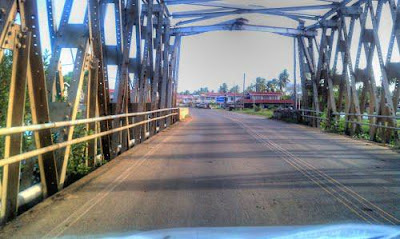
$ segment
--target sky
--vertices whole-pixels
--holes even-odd
[[[225,81],[230,87],[238,84],[242,90],[244,74],[246,74],[247,87],[257,77],[263,77],[267,79],[277,78],[280,72],[286,69],[293,75],[293,39],[269,33],[259,32],[249,32],[241,31],[239,32],[215,32],[192,36],[184,37],[182,43],[181,58],[179,72],[179,82],[178,87],[180,91],[188,90],[192,91],[205,86],[215,90]]]
[[[238,84],[242,90],[243,80],[243,75],[246,74],[246,87],[255,81],[255,77],[262,77],[268,80],[275,78],[285,69],[289,70],[290,78],[293,82],[293,38],[262,32],[250,32],[246,31],[234,32],[223,31],[225,32],[214,32],[182,37],[181,55],[179,73],[178,91],[188,90],[193,91],[205,86],[212,90],[217,90],[222,83],[226,82],[230,88]],[[276,25],[288,27],[295,27],[295,22],[275,16],[271,17],[254,14],[245,16],[251,24],[270,25]],[[50,49],[46,10],[46,0],[38,0],[42,45],[42,49]],[[388,8],[384,8],[382,21],[379,33],[382,43],[384,55],[386,55],[389,33],[392,27]],[[245,2],[253,2],[270,6],[288,6],[294,4],[300,5],[312,2],[316,0],[304,0],[300,1],[288,0],[277,1],[273,0],[249,0]],[[74,14],[69,19],[69,23],[79,23],[86,9],[86,0],[75,0],[73,7]],[[61,55],[63,70],[64,74],[72,70],[72,63],[76,49],[63,49]],[[358,42],[359,26],[356,25],[352,46],[352,58],[355,59]],[[115,26],[109,25],[106,28],[107,43],[115,41],[114,32]],[[65,0],[54,0],[55,6],[55,14],[58,21]],[[114,88],[113,84],[116,74],[115,67],[109,66],[110,88]],[[378,84],[380,77],[377,55],[375,53],[374,65],[377,70],[375,73]],[[400,62],[400,55],[396,47],[392,62]],[[171,8],[171,11],[189,10],[181,6]],[[233,16],[229,18],[215,19],[217,21],[230,20],[239,16]],[[110,24],[114,16],[110,13],[106,18]],[[365,62],[365,56],[361,60],[361,68]],[[297,80],[301,79],[297,68]],[[211,24],[217,22],[206,22],[203,24]],[[108,9],[111,13],[113,9],[109,6]]]

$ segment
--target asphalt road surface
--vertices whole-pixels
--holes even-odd
[[[338,135],[324,133],[308,127],[271,120],[260,117],[215,110],[192,109],[192,119],[179,123],[127,152],[56,195],[44,201],[9,224],[0,233],[0,237],[46,237],[80,235],[106,235],[154,229],[184,227],[226,227],[280,225],[306,225],[344,223],[400,224],[400,155],[388,148]]]

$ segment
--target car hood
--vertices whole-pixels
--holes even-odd
[[[281,239],[304,238],[374,238],[384,239],[395,238],[400,238],[400,228],[395,226],[370,225],[350,224],[343,225],[332,225],[310,226],[255,227],[210,227],[188,228],[176,228],[148,231],[107,237],[111,238],[148,239],[181,239],[185,238],[206,239],[216,239],[227,238],[231,239],[252,238],[266,238]]]

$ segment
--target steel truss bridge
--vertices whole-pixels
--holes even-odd
[[[373,139],[380,131],[384,137],[398,139],[398,129],[396,112],[400,94],[400,61],[392,58],[394,50],[400,50],[400,1],[390,0],[320,0],[298,1],[268,1],[265,5],[235,4],[230,1],[198,0],[87,0],[87,4],[80,0],[66,0],[57,22],[55,1],[49,0],[45,2],[51,48],[51,57],[45,70],[44,53],[41,47],[40,20],[38,2],[33,0],[0,0],[0,59],[11,52],[13,57],[6,127],[0,130],[0,136],[5,137],[5,151],[0,163],[2,168],[1,195],[1,215],[3,222],[14,218],[23,202],[21,195],[25,191],[40,197],[48,197],[62,189],[66,179],[68,162],[76,144],[87,143],[86,162],[90,167],[100,160],[109,160],[177,121],[176,96],[181,42],[184,37],[213,31],[256,31],[273,33],[293,38],[295,47],[294,62],[299,65],[301,80],[301,96],[295,95],[297,108],[306,121],[317,127],[321,123],[321,114],[328,111],[328,118],[334,121],[344,114],[350,134],[354,133],[364,124],[363,117],[367,113]],[[63,49],[76,49],[71,79],[65,85],[61,61]],[[287,19],[290,24],[254,24],[245,17],[254,15],[270,18]],[[391,24],[388,46],[385,53],[379,30],[382,19],[389,20]],[[34,132],[35,149],[21,153],[22,135],[28,132]],[[39,166],[40,182],[21,192],[20,181],[31,180],[35,163]],[[33,124],[24,126],[25,103],[28,97]],[[114,87],[110,86],[109,65],[117,65],[117,75]],[[84,8],[83,20],[78,23],[69,21],[78,8]],[[86,133],[77,137],[73,130],[83,125]],[[110,44],[106,38],[113,34],[115,42]],[[381,79],[374,79],[377,71],[381,73]],[[110,26],[114,27],[111,32],[105,29]],[[379,64],[373,64],[375,58]],[[389,10],[382,14],[384,8]]]

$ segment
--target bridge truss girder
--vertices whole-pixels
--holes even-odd
[[[66,0],[58,24],[55,17],[53,1],[47,0],[46,5],[52,55],[45,73],[39,28],[38,6],[36,1],[2,0],[0,4],[0,61],[6,51],[13,51],[13,65],[7,123],[7,127],[23,126],[25,94],[24,89],[28,89],[33,124],[37,124],[82,118],[91,118],[169,108],[176,106],[176,100],[181,42],[185,36],[214,31],[244,30],[270,32],[294,38],[297,49],[295,53],[300,70],[302,98],[301,109],[313,111],[314,118],[308,118],[311,125],[318,126],[320,113],[326,112],[336,119],[341,111],[346,114],[346,127],[350,133],[356,132],[362,123],[362,115],[369,104],[369,114],[383,117],[369,117],[371,128],[370,136],[375,138],[379,132],[377,125],[387,125],[386,130],[381,130],[383,138],[398,137],[393,129],[397,127],[396,110],[400,96],[400,62],[391,62],[395,44],[400,50],[400,1],[391,0],[327,1],[331,3],[312,6],[282,7],[270,8],[227,4],[211,0],[196,1],[188,0],[143,1],[139,0],[89,0],[83,21],[79,23],[69,23],[75,0]],[[148,125],[142,125],[88,141],[86,165],[93,166],[99,153],[107,161],[148,137],[156,134],[157,124],[153,121]],[[52,195],[64,186],[69,160],[73,150],[70,145],[61,150],[40,155],[38,160],[43,198]],[[24,181],[20,161],[3,166],[3,178],[1,184],[1,218],[6,221],[16,216],[18,208],[18,197],[20,181]],[[286,18],[299,24],[297,28],[248,24],[246,19],[241,18],[209,25],[201,25],[204,21],[224,16],[234,16],[244,14],[260,14]],[[49,129],[35,131],[35,145],[37,149],[72,140],[76,131],[75,126],[68,126],[56,131]],[[390,35],[389,54],[384,58],[378,30],[384,5],[389,5],[393,28]],[[86,134],[105,132],[134,123],[132,118],[125,117],[87,124]],[[6,137],[5,158],[21,154],[22,134],[15,134]],[[61,59],[63,49],[74,49],[72,73],[69,79],[63,79]],[[211,9],[186,12],[170,12],[168,7],[178,4],[200,5]],[[116,42],[112,44],[107,43],[107,34],[105,28],[110,19],[114,21]],[[377,86],[373,65],[374,53],[379,59],[379,69],[382,73],[382,87]],[[351,43],[353,38],[360,38],[355,59],[351,55]],[[160,130],[173,123],[171,118],[161,119]],[[115,87],[111,86],[110,66],[115,66]],[[360,69],[360,57],[365,52],[367,64],[365,69]],[[354,36],[354,26],[358,21],[362,30],[359,36]],[[311,14],[308,10],[327,10],[322,14]],[[34,160],[26,160],[27,168],[33,168]],[[152,118],[163,116],[166,112],[154,112]],[[390,86],[392,78],[397,82],[393,91]],[[356,88],[359,82],[363,83],[360,94]],[[337,65],[342,65],[342,72],[336,73]],[[20,17],[20,25],[15,22],[18,12]],[[370,19],[372,27],[368,28],[366,22]],[[109,13],[106,9],[113,9],[112,18]],[[144,120],[145,116],[139,116],[135,120]],[[180,19],[177,23],[173,24],[173,19]]]
[[[400,46],[399,26],[399,4],[392,0],[376,1],[376,7],[372,0],[356,2],[352,7],[361,8],[358,14],[349,14],[341,9],[330,20],[336,22],[336,26],[330,27],[321,26],[320,44],[318,45],[315,38],[298,36],[300,70],[306,71],[302,73],[303,102],[302,107],[309,110],[314,110],[316,118],[326,109],[337,118],[340,112],[345,114],[346,122],[346,129],[353,135],[363,123],[362,115],[366,110],[367,100],[369,105],[369,110],[368,114],[374,117],[369,117],[370,129],[370,135],[373,140],[376,136],[377,124],[382,125],[386,128],[381,136],[386,142],[392,133],[398,141],[396,130],[397,126],[396,117],[396,110],[399,103],[400,62],[392,62],[392,54],[394,50],[394,45]],[[381,40],[379,34],[379,25],[381,18],[390,16],[382,16],[382,10],[385,4],[389,6],[393,27],[390,34],[390,39],[386,59],[384,59]],[[356,36],[359,41],[355,58],[351,54],[352,41]],[[380,70],[382,76],[381,87],[376,83],[374,71]],[[361,56],[364,52],[366,61],[366,69],[360,69]],[[359,22],[361,34],[357,36],[353,35],[356,22]],[[379,69],[374,69],[373,61],[375,52],[379,63]],[[362,83],[361,94],[357,91],[357,83]],[[336,73],[338,64],[342,64],[342,72]],[[316,127],[319,121],[314,117],[313,123]],[[394,81],[394,91],[390,87],[391,81]],[[366,24],[368,19],[372,27],[368,28]],[[335,98],[335,90],[339,91],[339,96]],[[314,49],[318,49],[318,54],[313,53]],[[318,57],[318,63],[315,62],[314,56]],[[308,44],[304,42],[308,39]],[[377,89],[381,88],[380,93]]]
[[[170,36],[170,21],[165,7],[156,11],[151,9],[152,2],[141,3],[137,0],[89,0],[83,22],[78,23],[70,22],[76,0],[66,0],[61,13],[59,24],[55,17],[54,8],[54,1],[47,0],[46,4],[51,48],[51,56],[45,73],[39,28],[38,1],[5,0],[0,2],[0,61],[8,53],[13,51],[13,65],[7,123],[7,127],[22,126],[25,106],[25,88],[28,88],[33,124],[40,124],[59,121],[73,121],[79,118],[93,118],[112,115],[161,109],[173,106],[172,96],[176,95],[177,76],[175,68],[179,52],[176,48],[180,46],[180,37]],[[153,120],[150,126],[142,125],[96,139],[88,141],[86,165],[94,166],[99,155],[107,161],[148,137],[157,133],[157,124]],[[66,179],[68,164],[73,148],[69,145],[63,149],[41,155],[38,159],[43,197],[51,196],[63,187]],[[4,165],[1,186],[1,218],[4,223],[17,215],[20,187],[20,182],[25,176],[21,172],[21,162]],[[35,145],[37,149],[72,140],[76,131],[75,126],[69,126],[56,130],[46,129],[35,132]],[[107,131],[135,123],[132,118],[125,117],[88,124],[86,128],[87,134]],[[21,154],[22,134],[6,135],[5,158]],[[116,44],[107,44],[105,27],[109,19],[105,19],[108,5],[113,5],[114,13]],[[64,79],[62,72],[62,52],[66,49],[75,49],[72,71],[69,79]],[[110,65],[116,65],[115,93],[110,95],[110,76],[108,70]],[[167,117],[166,126],[175,122],[175,118]],[[36,160],[25,160],[24,164],[34,165]],[[146,11],[141,9],[142,4],[149,5]],[[18,12],[20,17],[20,24],[15,21]],[[153,113],[152,118],[159,117],[161,113]],[[142,115],[134,120],[147,120]],[[153,62],[153,50],[157,56]],[[155,29],[157,34],[152,36]]]

